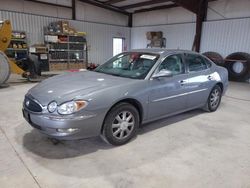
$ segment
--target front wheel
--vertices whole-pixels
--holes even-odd
[[[125,144],[136,135],[137,130],[139,126],[139,114],[136,108],[133,106],[127,103],[120,103],[111,109],[111,110],[107,115],[104,121],[104,125],[103,129],[102,138],[107,142],[113,145],[121,145]]]
[[[210,94],[207,101],[206,110],[210,112],[212,112],[216,111],[220,104],[222,95],[222,90],[220,86],[218,85],[216,85],[212,90],[210,93]]]

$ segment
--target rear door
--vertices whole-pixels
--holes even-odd
[[[205,104],[207,100],[212,86],[214,81],[212,81],[211,70],[211,64],[208,63],[205,58],[198,54],[188,54],[188,53],[184,55],[188,73],[188,78],[187,82],[186,87],[188,91],[187,100],[187,104],[188,108],[193,108],[201,106]]]
[[[171,55],[165,58],[156,70],[158,72],[163,69],[171,71],[174,75],[170,77],[163,77],[150,80],[149,105],[149,110],[148,117],[151,119],[157,118],[163,116],[174,113],[184,110],[187,106],[187,97],[185,94],[187,91],[186,84],[188,77],[186,73],[185,66],[183,59],[183,54],[174,54],[176,55]]]

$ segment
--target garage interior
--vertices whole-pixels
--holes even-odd
[[[6,72],[7,68],[0,63],[0,103],[0,187],[43,187],[82,187],[86,188],[103,187],[128,188],[147,187],[238,187],[245,188],[250,187],[250,122],[249,118],[250,112],[250,42],[250,0],[107,0],[0,0],[0,39],[11,37],[8,45],[0,42],[1,53],[10,60],[11,68]],[[146,48],[159,48],[192,50],[203,54],[219,65],[228,69],[230,84],[218,110],[212,114],[199,110],[191,111],[143,125],[139,130],[138,136],[127,144],[119,147],[114,147],[103,142],[99,137],[74,141],[63,141],[54,145],[49,139],[32,128],[24,119],[22,113],[23,99],[28,90],[46,78],[66,72],[75,72],[86,69],[90,71],[120,52]],[[35,55],[41,68],[33,72],[26,66],[27,62],[22,61],[31,54]],[[11,30],[1,30],[4,24],[11,25]]]

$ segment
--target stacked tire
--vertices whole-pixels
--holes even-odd
[[[237,53],[233,53],[226,57],[225,62],[225,66],[227,69],[229,73],[229,79],[235,81],[245,81],[249,79],[250,77],[250,54],[241,52],[235,52]]]
[[[7,57],[6,56],[3,52],[0,51],[0,86],[2,86],[8,79],[10,75],[10,68]]]
[[[206,52],[202,54],[212,61],[217,65],[222,66],[224,66],[225,62],[224,63],[224,59],[219,53],[215,52]]]
[[[225,61],[223,58],[219,53],[215,52],[206,52],[202,54],[212,61],[217,65],[227,68],[229,75],[229,79],[233,81],[245,81],[249,79],[250,79],[250,54],[242,52],[236,52],[229,55],[225,58]]]

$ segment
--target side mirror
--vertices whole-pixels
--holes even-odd
[[[159,72],[154,74],[152,77],[152,78],[156,79],[154,78],[168,77],[172,77],[173,75],[174,74],[170,71],[165,69],[163,69]]]

